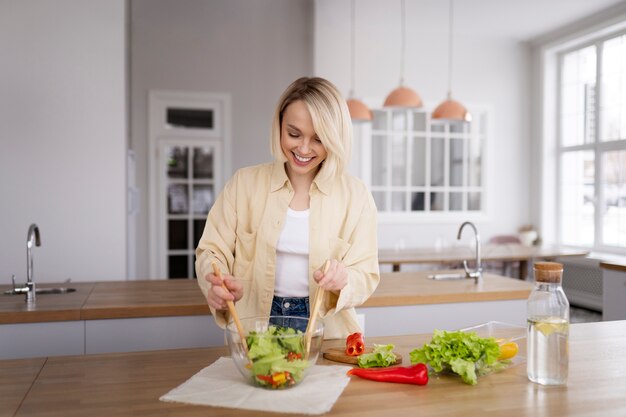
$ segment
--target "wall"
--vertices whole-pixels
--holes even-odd
[[[126,261],[125,165],[126,132],[125,85],[125,1],[80,0],[32,1],[4,0],[0,5],[0,120],[0,283],[10,283],[11,274],[15,274],[18,282],[24,282],[26,274],[26,237],[29,224],[37,223],[40,229],[42,246],[33,249],[35,282],[48,282],[119,279],[125,277]]]
[[[529,110],[530,94],[530,45],[511,38],[491,37],[480,28],[465,24],[462,32],[454,32],[453,96],[467,105],[485,105],[494,109],[493,136],[489,139],[488,218],[475,222],[485,241],[490,235],[516,233],[518,228],[530,220],[529,154],[530,150]],[[389,92],[398,86],[400,77],[401,33],[400,1],[382,2],[374,0],[358,0],[356,12],[356,95],[380,106]],[[427,0],[418,2],[406,2],[406,33],[405,84],[418,92],[428,107],[433,108],[446,97],[448,78],[448,2]],[[334,80],[347,96],[350,86],[350,1],[316,0],[315,53],[315,74]],[[450,245],[455,244],[457,231],[464,218],[451,222],[431,222],[379,224],[380,247],[393,247],[400,240],[407,246],[433,246],[436,240],[445,241]],[[455,2],[455,21],[460,22],[472,13],[463,2]]]
[[[271,160],[269,145],[270,121],[279,96],[289,83],[301,76],[313,75],[313,2],[309,0],[182,0],[178,1],[158,0],[132,0],[131,5],[131,147],[137,154],[137,182],[141,190],[141,211],[137,219],[136,278],[148,278],[148,239],[154,238],[148,227],[148,160],[147,115],[148,91],[155,90],[199,91],[230,94],[232,101],[232,171],[238,168]],[[226,172],[226,179],[233,173]]]

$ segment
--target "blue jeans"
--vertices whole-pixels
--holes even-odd
[[[310,313],[309,310],[309,297],[282,297],[274,296],[273,298],[270,316],[287,316],[308,318]],[[271,323],[278,326],[294,328],[305,332],[308,321],[303,320],[285,319],[272,319]]]

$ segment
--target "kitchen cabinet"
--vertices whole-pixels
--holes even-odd
[[[437,329],[454,330],[473,326],[482,323],[495,320],[518,325],[526,326],[526,299],[522,300],[489,301],[481,302],[465,302],[438,304],[409,305],[403,306],[358,308],[356,313],[364,315],[365,331],[366,336],[400,335],[410,333],[425,333]]]
[[[8,324],[0,325],[0,359],[27,358],[50,356],[77,355],[96,353],[127,352],[149,350],[217,346],[224,344],[223,331],[215,323],[211,315],[191,316],[95,320],[85,320],[62,322],[51,322]]]
[[[603,284],[603,320],[622,320],[626,319],[626,305],[623,300],[626,300],[626,260],[623,262],[603,262],[599,264],[602,268]]]
[[[219,346],[225,344],[223,330],[217,326],[211,314],[200,316],[155,317],[97,320],[85,320],[85,354],[95,353],[130,352],[148,350]]]
[[[15,358],[27,358],[48,356],[84,354],[85,333],[84,322],[78,321],[63,321],[61,322],[49,322],[8,324],[0,325],[0,358],[4,359]]]

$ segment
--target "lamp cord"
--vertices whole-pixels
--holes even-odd
[[[406,38],[405,29],[405,22],[406,18],[405,9],[405,0],[401,0],[401,57],[401,61],[400,70],[401,68],[400,77],[400,86],[404,85],[404,77],[405,55],[405,36]]]
[[[448,68],[448,99],[451,99],[452,83],[452,71],[453,49],[453,16],[454,0],[449,0],[449,37],[448,41],[449,45]]]
[[[351,0],[351,42],[350,46],[351,50],[351,78],[350,85],[349,98],[353,98],[354,93],[355,89],[355,58],[356,60],[355,51],[355,0]]]

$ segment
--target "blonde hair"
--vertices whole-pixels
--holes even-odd
[[[285,109],[292,103],[298,101],[304,102],[311,116],[314,130],[327,152],[327,156],[323,163],[319,174],[329,178],[342,174],[346,171],[351,153],[352,139],[352,125],[346,101],[339,91],[331,82],[319,77],[302,77],[293,82],[284,92],[280,98],[273,117],[271,132],[271,151],[276,160],[283,162],[287,160],[282,151],[280,141],[282,120]]]

